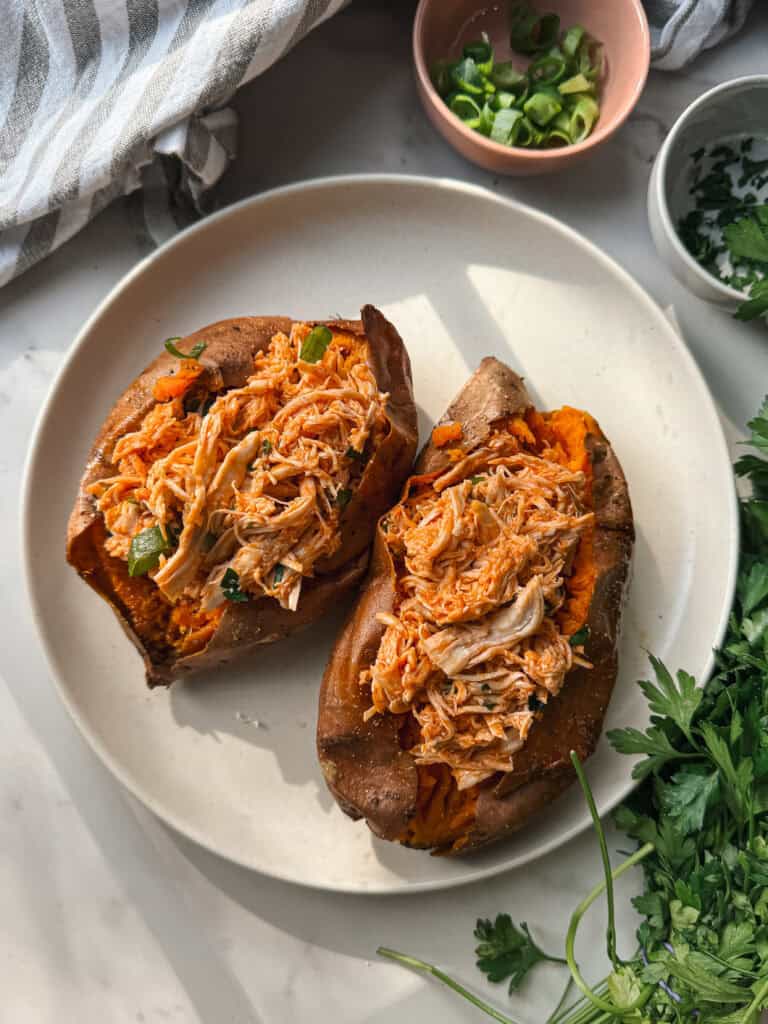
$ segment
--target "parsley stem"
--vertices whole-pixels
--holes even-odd
[[[378,947],[377,954],[421,972],[432,975],[485,1013],[500,1024],[517,1024],[510,1018],[505,1016],[481,999],[459,984],[438,968],[431,964],[408,955],[386,947]]]
[[[613,885],[610,862],[604,830],[597,810],[592,791],[583,769],[580,759],[575,751],[571,751],[570,757],[587,803],[599,843],[606,885],[606,896],[608,921],[606,935],[608,956],[615,970],[621,965],[616,949],[615,906]]]
[[[590,1002],[601,1011],[617,1016],[624,1016],[643,1006],[651,996],[654,989],[650,986],[645,986],[637,1000],[627,1007],[618,1008],[612,1003],[596,995],[583,978],[575,961],[574,948],[577,929],[582,918],[591,905],[606,888],[606,880],[602,880],[578,906],[572,915],[566,938],[566,957],[574,982]],[[641,847],[610,874],[610,879],[614,881],[654,851],[655,845],[649,842]]]

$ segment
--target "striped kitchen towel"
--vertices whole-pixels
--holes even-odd
[[[643,0],[650,26],[652,67],[661,70],[677,70],[685,66],[703,51],[717,45],[742,28],[753,0]]]
[[[235,113],[222,108],[236,88],[263,72],[313,28],[341,8],[347,0],[0,0],[1,57],[0,62],[0,286],[25,270],[75,234],[112,199],[141,187],[142,173],[159,155],[174,157],[180,162],[182,183],[194,203],[219,178],[235,151]]]

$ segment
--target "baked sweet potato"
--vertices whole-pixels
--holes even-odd
[[[571,749],[584,760],[594,752],[616,677],[618,632],[634,537],[631,507],[625,477],[610,445],[591,415],[568,407],[548,414],[535,411],[520,377],[499,361],[485,358],[433,432],[398,503],[378,523],[366,587],[333,652],[323,679],[319,703],[318,754],[327,784],[343,809],[353,818],[365,818],[376,835],[409,846],[449,853],[469,852],[516,831],[572,783]]]
[[[213,324],[184,339],[174,339],[117,401],[93,445],[68,526],[67,560],[110,605],[144,658],[149,685],[165,684],[180,674],[217,665],[283,638],[310,623],[358,583],[365,571],[374,522],[396,499],[416,452],[417,431],[408,354],[397,331],[374,306],[365,306],[358,321],[297,322],[285,317],[232,319]]]

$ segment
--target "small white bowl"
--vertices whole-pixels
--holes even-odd
[[[659,255],[677,279],[699,297],[733,311],[744,299],[744,294],[719,280],[703,268],[685,248],[677,232],[677,221],[688,211],[674,206],[675,186],[691,161],[691,154],[702,146],[708,146],[724,138],[742,133],[768,136],[768,75],[752,75],[737,78],[712,88],[697,99],[680,115],[665,140],[655,160],[648,188],[648,211],[651,233]]]

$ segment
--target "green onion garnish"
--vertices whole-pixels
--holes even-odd
[[[542,91],[536,93],[527,100],[523,108],[525,113],[533,123],[545,128],[562,110],[562,102],[554,95]]]
[[[304,340],[301,347],[299,357],[303,362],[310,363],[317,363],[323,356],[328,346],[332,340],[332,333],[329,328],[323,325],[318,325],[313,328]]]
[[[336,498],[336,502],[339,508],[343,510],[352,498],[352,492],[348,489],[342,488],[337,493]]]
[[[453,66],[451,72],[451,77],[455,87],[461,93],[477,96],[482,96],[485,90],[485,79],[475,61],[470,57],[466,57]]]
[[[464,44],[461,58],[453,62],[442,60],[433,65],[431,75],[435,88],[450,110],[468,127],[500,145],[531,148],[569,145],[585,141],[600,116],[596,93],[603,70],[602,46],[578,24],[561,33],[557,14],[538,14],[529,3],[518,0],[510,8],[510,32],[512,48],[533,58],[526,71],[521,71],[510,61],[495,63],[493,50],[487,35]]]
[[[170,540],[165,536],[159,526],[155,526],[144,529],[132,538],[128,555],[128,570],[131,577],[141,576],[156,568],[159,562],[161,555],[166,554],[171,550]]]
[[[175,341],[182,340],[180,336],[167,339],[163,344],[167,352],[178,359],[188,359],[197,360],[206,348],[207,344],[203,342],[197,342],[190,350],[188,354],[183,352],[175,345]]]
[[[522,112],[517,109],[511,108],[500,110],[496,115],[490,132],[490,136],[492,140],[505,145],[514,145],[519,129],[519,123],[523,116]]]

